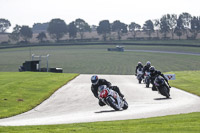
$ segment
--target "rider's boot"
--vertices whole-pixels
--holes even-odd
[[[153,91],[157,91],[157,90],[154,84],[153,83],[152,90]]]
[[[105,106],[107,104],[103,103],[99,98],[99,105],[101,106]]]

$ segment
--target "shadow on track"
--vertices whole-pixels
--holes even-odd
[[[106,113],[115,112],[119,112],[115,110],[102,110],[104,111],[99,111],[94,113]]]
[[[154,98],[154,100],[169,100],[173,98],[171,98]]]

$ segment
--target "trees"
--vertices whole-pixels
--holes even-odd
[[[151,35],[154,31],[154,26],[152,21],[150,20],[145,21],[145,24],[143,26],[143,30],[149,35],[149,39],[151,39]]]
[[[166,38],[167,33],[171,32],[172,39],[174,39],[174,31],[177,24],[177,15],[173,14],[166,14],[165,16],[164,14],[160,20],[160,27],[161,33],[164,33],[164,38]]]
[[[110,34],[111,30],[111,25],[109,21],[110,20],[102,20],[101,22],[100,20],[99,26],[97,28],[97,33],[101,35],[103,35],[103,40],[106,41],[107,39],[107,34]]]
[[[41,42],[43,42],[46,37],[47,39],[45,32],[40,32],[36,38]]]
[[[129,30],[132,34],[135,40],[136,37],[136,33],[138,29],[139,31],[141,28],[142,27],[138,24],[134,22],[130,22],[132,23],[128,26],[129,28]]]
[[[20,29],[20,35],[24,40],[26,42],[30,39],[32,38],[33,34],[32,29],[28,26],[22,26]]]
[[[72,22],[68,25],[68,27],[69,37],[74,39],[77,35],[77,29],[74,21]]]
[[[192,17],[189,13],[183,12],[185,13],[180,14],[180,18],[182,19],[183,25],[183,30],[186,34],[188,38],[188,31],[191,27],[191,21]]]
[[[181,36],[182,36],[184,28],[183,24],[183,20],[180,15],[179,18],[177,20],[177,26],[176,26],[174,31],[175,33],[179,38],[179,41]]]
[[[5,33],[5,32],[11,25],[10,21],[2,18],[0,18],[0,33]]]
[[[156,29],[157,38],[159,39],[159,35],[160,25],[160,20],[159,19],[155,19],[153,22],[154,26]]]
[[[190,30],[192,34],[193,34],[191,38],[193,39],[197,39],[196,38],[200,30],[200,18],[198,17],[193,17],[191,20],[191,30]]]
[[[177,16],[178,15],[174,14],[169,15],[171,14],[166,15],[168,16],[168,22],[171,33],[172,37],[173,40],[174,38],[174,31],[177,24]]]
[[[164,38],[166,38],[167,34],[170,30],[169,23],[169,15],[167,14],[168,15],[163,15],[161,19],[160,20],[160,29],[161,33],[165,34],[164,35]]]
[[[118,38],[118,40],[121,40],[121,36],[123,33],[127,33],[128,29],[127,31],[127,25],[124,23],[122,23],[118,20],[117,20],[113,22],[111,28],[112,26],[112,31],[117,32]]]
[[[20,38],[20,32],[21,26],[17,25],[13,28],[13,32],[10,34],[9,35],[9,39],[14,40],[12,41],[17,41],[18,42]]]
[[[50,22],[48,27],[47,30],[50,35],[53,39],[55,38],[57,42],[64,36],[64,34],[68,33],[67,32],[67,26],[64,20],[58,19],[52,19]]]
[[[76,19],[75,22],[76,27],[79,34],[80,34],[81,40],[83,39],[84,33],[85,32],[90,32],[91,30],[91,29],[88,23],[84,21],[85,20],[78,18],[80,19]]]

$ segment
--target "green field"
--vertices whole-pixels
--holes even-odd
[[[58,89],[79,74],[62,74],[50,73],[20,72],[1,72],[0,75],[0,118],[7,117],[22,113],[27,111],[33,108],[42,102],[55,92]]]
[[[200,112],[195,113],[184,114],[159,117],[142,119],[117,121],[100,122],[86,123],[66,124],[62,125],[55,125],[33,126],[16,126],[12,127],[6,126],[0,126],[0,132],[7,133],[64,133],[94,133],[92,132],[99,133],[159,133],[169,133],[167,132],[174,133],[200,133]],[[25,102],[33,99],[31,94],[35,94],[33,95],[39,97],[35,98],[37,102],[41,102],[42,96],[38,90],[39,89],[34,87],[29,90],[30,84],[21,84],[25,90],[21,90],[21,87],[15,87],[15,89],[11,91],[4,88],[12,88],[12,86],[18,86],[20,79],[26,78],[27,81],[33,80],[32,84],[36,82],[41,84],[39,86],[47,87],[49,83],[45,84],[39,82],[38,79],[34,78],[36,76],[45,79],[46,82],[51,81],[57,79],[65,81],[70,77],[76,76],[73,74],[61,74],[37,73],[14,73],[0,73],[4,78],[1,77],[0,83],[6,86],[0,87],[0,91],[4,93],[0,93],[0,97],[6,97],[3,95],[7,94],[6,98],[7,98],[6,102],[12,106],[15,106],[11,102],[15,101],[15,105],[18,102],[23,103],[15,100],[20,96],[21,96],[21,92],[25,92],[30,96],[25,98],[24,105],[19,107],[29,106],[29,103]],[[194,86],[196,91],[192,92],[197,95],[200,95],[200,78],[197,78],[200,73],[200,71],[184,71],[182,72],[173,72],[177,75],[177,80],[173,81],[169,81],[171,85],[188,91],[194,90],[193,88]],[[43,96],[45,93],[47,97],[52,94],[48,92],[54,91],[57,87],[56,82],[53,82],[51,86],[54,86],[43,92]],[[1,110],[8,109],[8,107],[2,105],[6,105],[5,103],[1,103],[1,109]],[[19,79],[19,80],[14,81],[10,85],[10,76],[13,76],[12,80],[15,79]],[[9,93],[13,93],[15,95],[10,95]],[[0,102],[4,101],[2,98]],[[6,112],[0,112],[1,114]],[[40,88],[40,90],[44,88]]]
[[[200,78],[197,76],[200,75],[200,56],[194,55],[190,55],[142,52],[108,52],[106,48],[114,48],[116,45],[95,45],[97,46],[89,45],[81,46],[75,45],[77,46],[56,46],[34,47],[4,49],[0,49],[0,99],[0,116],[3,117],[11,116],[28,110],[34,107],[52,94],[56,90],[78,74],[65,74],[43,73],[11,73],[18,71],[18,67],[26,60],[30,60],[30,53],[45,55],[50,53],[49,62],[50,67],[62,67],[65,73],[85,73],[90,74],[94,73],[101,74],[134,74],[135,68],[138,61],[142,61],[144,63],[149,60],[155,67],[163,72],[176,73],[176,80],[170,81],[170,85],[195,94],[200,96]],[[200,133],[200,112],[194,113],[177,115],[144,119],[135,120],[115,121],[105,122],[83,123],[60,125],[33,126],[11,127],[0,127],[0,132],[19,133],[47,133],[56,132],[60,133],[64,132],[75,133],[91,133],[95,132],[104,133],[132,133],[136,132],[143,133],[151,132],[162,133]],[[124,48],[138,50],[150,50],[173,51],[181,52],[200,53],[200,47],[191,47],[149,46],[134,46],[128,45]],[[33,100],[35,100],[30,106],[29,102]],[[24,83],[27,81],[31,81],[32,82]],[[35,84],[39,84],[36,88]],[[13,89],[7,89],[9,88],[15,88]],[[193,44],[198,44],[198,42]]]
[[[114,49],[115,45],[99,45],[95,46],[91,45],[86,45],[84,46],[60,46],[38,47],[24,48],[2,49],[0,51],[0,71],[4,72],[6,71],[13,72],[18,71],[18,67],[26,60],[30,60],[30,54],[43,55],[50,54],[49,61],[49,67],[61,67],[65,73],[81,73],[90,74],[94,73],[101,74],[134,74],[135,67],[138,61],[142,61],[145,64],[148,60],[152,62],[152,64],[158,69],[164,72],[171,71],[196,70],[200,70],[200,56],[194,55],[183,55],[175,54],[159,53],[137,52],[110,52],[106,49],[110,47]],[[142,49],[149,50],[164,50],[171,51],[200,53],[200,48],[186,47],[180,47],[158,46],[131,46],[129,45],[124,48],[138,50]],[[42,66],[45,67],[46,60],[42,60]]]

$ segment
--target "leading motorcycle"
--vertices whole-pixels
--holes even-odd
[[[99,85],[98,92],[98,96],[101,101],[111,107],[117,111],[122,110],[126,110],[128,107],[128,102],[127,104],[126,100],[119,96],[119,94],[115,91],[111,89],[110,89],[105,85],[101,85],[100,87]]]
[[[161,95],[166,96],[166,98],[169,98],[170,96],[170,89],[168,85],[164,79],[163,77],[159,76],[157,76],[154,81],[155,86],[158,91]]]

